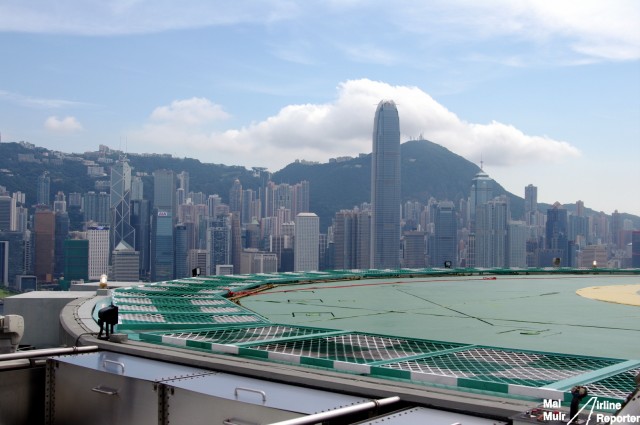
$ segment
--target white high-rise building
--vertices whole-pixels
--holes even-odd
[[[316,271],[319,267],[319,217],[314,213],[301,213],[296,216],[295,222],[294,261],[294,271]]]
[[[509,218],[509,212],[506,197],[498,197],[490,201],[479,205],[476,209],[475,255],[475,267],[505,267],[507,258],[507,225]]]
[[[109,246],[110,241],[109,236],[109,227],[104,226],[90,227],[87,230],[87,238],[89,241],[89,280],[100,280],[101,274],[108,274],[109,258],[110,251]]]

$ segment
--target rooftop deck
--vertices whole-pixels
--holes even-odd
[[[516,274],[512,271],[425,270],[347,271],[193,278],[118,289],[111,296],[120,309],[119,331],[129,332],[131,338],[162,345],[298,365],[469,391],[480,391],[512,397],[541,398],[569,398],[568,390],[576,384],[586,384],[594,396],[620,401],[634,388],[633,378],[640,370],[640,307],[599,301],[577,295],[575,291],[587,287],[609,287],[640,284],[640,270],[626,272],[582,270],[531,270]]]

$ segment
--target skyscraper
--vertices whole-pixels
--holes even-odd
[[[77,238],[64,240],[64,266],[63,275],[67,281],[76,280],[89,280],[89,241],[86,239],[78,239]]]
[[[551,209],[547,209],[547,217],[545,233],[545,248],[556,253],[561,262],[560,265],[566,267],[570,265],[569,261],[568,220],[567,210],[562,207],[562,205],[556,202]],[[549,266],[551,264],[544,264],[545,266]]]
[[[131,169],[126,158],[121,158],[111,167],[110,186],[111,231],[110,252],[122,241],[126,241],[129,246],[135,246],[135,232],[131,224],[130,212],[131,182]]]
[[[471,230],[475,231],[476,210],[477,208],[493,199],[493,191],[494,181],[481,169],[472,180],[472,184],[470,196],[470,207],[469,209],[471,225]]]
[[[399,268],[400,226],[400,191],[401,187],[400,178],[400,140],[399,117],[395,103],[391,100],[383,100],[378,105],[374,119],[371,182],[372,221],[371,234],[371,264],[373,268],[388,269]]]
[[[229,193],[229,203],[230,211],[234,213],[240,213],[242,208],[242,186],[239,179],[235,179]]]
[[[506,266],[512,268],[518,267],[523,268],[527,268],[527,259],[526,244],[529,230],[525,222],[517,221],[512,221],[508,223],[507,238],[507,259]]]
[[[207,247],[206,251],[207,259],[206,272],[203,268],[202,272],[208,275],[216,275],[216,266],[223,265],[227,265],[231,263],[232,251],[232,243],[231,216],[220,216],[212,221],[210,226],[207,230]]]
[[[537,187],[530,184],[525,187],[525,213],[528,213],[537,211]]]
[[[426,245],[425,241],[426,233],[423,231],[417,231],[414,230],[410,231],[405,231],[403,235],[403,267],[410,268],[422,268],[426,267]]]
[[[257,218],[257,216],[254,212],[254,204],[256,200],[255,196],[255,192],[251,189],[245,189],[247,190],[242,190],[241,194],[242,198],[240,203],[241,207],[241,224],[251,223],[253,218]]]
[[[371,215],[370,211],[348,210],[341,210],[335,214],[333,229],[333,267],[336,269],[366,269],[370,268],[370,245]]]
[[[188,226],[185,224],[177,224],[174,231],[175,235],[175,270],[174,275],[176,279],[188,277],[190,276],[190,271],[188,268],[188,254],[189,248],[188,239]]]
[[[174,269],[175,265],[174,252],[174,233],[173,216],[171,211],[162,209],[154,208],[152,214],[152,220],[151,225],[152,229],[150,257],[151,265],[151,281],[170,280],[174,278]]]
[[[99,280],[102,274],[108,274],[109,256],[109,237],[110,231],[108,227],[98,226],[96,227],[89,227],[87,230],[87,238],[89,242],[89,280]]]
[[[173,217],[175,216],[176,208],[176,178],[174,172],[171,170],[162,169],[154,171],[153,175],[154,179],[154,194],[153,207],[161,210],[170,211]]]
[[[62,212],[66,212],[67,210],[67,206],[66,197],[63,191],[58,191],[54,198],[53,210],[55,213]]]
[[[131,183],[131,195],[130,197],[131,201],[144,199],[144,183],[141,176],[133,176]]]
[[[190,179],[189,172],[185,171],[181,171],[183,172],[177,174],[177,176],[179,188],[184,190],[185,195],[189,193],[190,189]]]
[[[434,223],[434,236],[433,251],[430,255],[432,265],[436,267],[443,267],[446,261],[449,261],[453,267],[458,266],[457,241],[457,220],[453,202],[447,201],[438,202],[435,212]]]
[[[131,201],[131,224],[135,231],[136,236],[134,249],[140,253],[139,258],[140,262],[139,267],[139,275],[144,278],[148,277],[150,270],[150,216],[151,212],[149,206],[149,201],[141,199],[140,200],[136,199]]]
[[[151,242],[150,259],[151,281],[168,280],[174,278],[175,257],[174,231],[176,204],[176,179],[173,170],[157,170],[153,173],[154,179],[154,196],[151,227]]]
[[[55,232],[55,215],[52,211],[46,209],[35,211],[34,224],[35,256],[34,272],[37,278],[38,282],[51,282],[53,277],[54,268]]]
[[[46,171],[38,177],[37,186],[37,205],[45,205],[50,206],[50,188],[51,180],[48,172]]]
[[[64,212],[55,212],[54,252],[54,277],[58,278],[64,273],[65,261],[65,255],[64,244],[69,235],[69,227],[70,223],[68,214],[65,210]]]
[[[316,271],[319,267],[319,217],[314,213],[301,213],[296,216],[295,225],[294,271]]]
[[[137,282],[139,278],[139,252],[130,246],[125,241],[121,241],[112,253],[112,271],[110,279],[114,281],[127,282]]]
[[[477,206],[475,242],[475,267],[505,267],[507,255],[507,226],[509,214],[509,209],[506,197],[497,197],[490,201]]]
[[[303,212],[309,212],[310,198],[310,184],[308,181],[304,180],[294,186],[294,192],[295,202],[294,204],[295,208],[293,212],[295,216],[296,214]]]
[[[110,221],[109,219],[110,195],[105,192],[101,192],[97,194],[93,191],[88,191],[84,197],[84,208],[83,206],[85,222],[94,222],[100,225],[108,225]]]
[[[15,222],[16,206],[16,200],[9,196],[0,196],[0,231],[9,231],[16,230]]]
[[[26,274],[25,253],[26,248],[24,241],[24,236],[21,232],[9,231],[0,231],[0,285],[15,287],[16,281],[16,276]]]

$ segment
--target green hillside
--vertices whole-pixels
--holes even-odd
[[[439,145],[425,140],[407,141],[401,145],[401,188],[403,201],[418,201],[425,202],[431,197],[440,200],[450,200],[456,202],[460,199],[468,197],[473,177],[480,171],[479,167]],[[311,193],[310,209],[321,217],[321,229],[325,228],[330,222],[336,211],[343,209],[350,209],[359,204],[370,201],[371,180],[371,154],[346,161],[321,164],[310,164],[294,163],[275,173],[272,178],[277,183],[293,183],[303,180],[310,181]],[[524,203],[522,198],[510,194],[513,217],[518,217],[523,213]],[[506,193],[501,186],[497,184],[495,195]]]
[[[0,143],[0,185],[5,186],[9,192],[24,191],[29,207],[36,202],[37,177],[46,171],[51,175],[51,197],[59,191],[84,193],[95,189],[97,180],[108,181],[109,164],[104,161],[116,161],[121,153],[117,152],[105,153],[92,152],[79,154],[63,154],[26,144],[16,143]],[[472,179],[480,170],[478,166],[441,146],[426,140],[407,141],[401,145],[401,158],[402,200],[426,202],[432,197],[438,200],[451,200],[458,206],[458,201],[469,196]],[[325,231],[337,211],[352,208],[370,200],[371,154],[343,161],[321,164],[293,163],[272,174],[273,182],[294,184],[307,179],[310,183],[310,209],[321,218],[321,231]],[[239,166],[206,163],[190,158],[175,158],[168,155],[141,155],[132,153],[127,155],[134,174],[139,173],[144,174],[145,197],[151,200],[153,195],[153,171],[160,169],[171,169],[176,173],[187,171],[190,175],[190,190],[207,194],[219,194],[224,202],[229,202],[229,191],[235,178],[240,180],[244,189],[259,189],[260,177],[252,170]],[[513,219],[518,219],[523,216],[524,202],[521,197],[507,192],[497,183],[493,195],[508,194]],[[105,176],[96,178],[87,176],[87,160],[104,166]],[[636,228],[640,227],[640,217],[623,213],[623,218],[631,218]],[[545,211],[548,205],[539,203],[540,210]]]

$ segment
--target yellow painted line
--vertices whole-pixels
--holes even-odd
[[[584,297],[596,300],[635,306],[640,306],[640,284],[636,284],[632,285],[594,286],[580,289],[576,291],[577,294]]]

